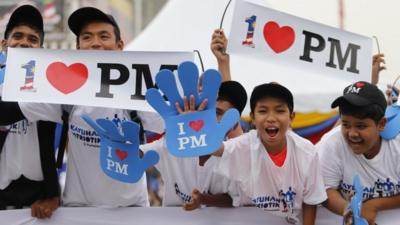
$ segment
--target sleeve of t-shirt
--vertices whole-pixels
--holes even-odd
[[[247,180],[250,176],[249,172],[250,172],[250,142],[248,134],[244,134],[236,138],[230,139],[224,143],[224,151],[216,171],[215,172],[232,180],[238,182],[242,183],[246,183]]]
[[[164,127],[164,122],[160,115],[159,114],[155,112],[139,111],[138,110],[137,114],[141,121],[144,129],[145,130],[161,134],[160,133],[164,132],[165,126]]]
[[[321,203],[327,199],[326,189],[325,189],[320,167],[319,163],[319,159],[317,154],[314,154],[314,155],[309,165],[305,183],[304,194],[303,192],[304,200],[303,198],[304,203],[311,205],[316,205]]]
[[[333,188],[337,188],[340,184],[340,183],[343,178],[343,170],[342,163],[343,159],[341,159],[340,153],[339,149],[334,149],[342,147],[329,142],[336,142],[329,138],[321,141],[315,146],[319,155],[320,160],[320,165],[325,186],[326,189]]]
[[[58,123],[62,123],[62,112],[61,105],[57,104],[38,103],[24,102],[18,102],[19,106],[23,114],[28,121],[32,121],[32,122],[41,120],[44,121],[49,121]]]

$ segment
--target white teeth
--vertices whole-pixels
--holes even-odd
[[[274,131],[278,130],[278,128],[267,128],[268,131]]]

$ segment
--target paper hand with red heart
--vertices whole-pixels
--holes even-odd
[[[111,120],[105,119],[98,119],[95,121],[91,119],[88,115],[82,115],[83,120],[91,126],[97,133],[100,137],[100,165],[104,173],[113,179],[129,183],[135,183],[141,179],[146,169],[158,163],[159,159],[159,155],[154,151],[149,151],[140,158],[139,155],[139,125],[130,121],[122,121],[120,129]]]
[[[216,111],[216,102],[218,90],[221,82],[221,76],[218,71],[212,69],[205,71],[202,77],[202,92],[199,94],[199,83],[197,66],[191,62],[184,62],[178,66],[178,77],[183,90],[183,94],[188,97],[192,96],[194,97],[196,109],[207,98],[207,105],[204,111],[197,111],[185,114],[179,114],[174,103],[178,103],[183,109],[183,98],[179,93],[176,82],[175,76],[170,70],[161,70],[156,76],[156,83],[160,90],[153,88],[148,90],[146,94],[146,99],[151,106],[163,117],[166,125],[166,141],[167,147],[170,153],[178,157],[193,157],[210,154],[216,151],[221,146],[226,134],[239,120],[239,112],[235,109],[231,109],[226,112],[220,122],[217,122]],[[169,101],[165,100],[160,91],[164,94]]]

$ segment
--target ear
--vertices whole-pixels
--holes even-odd
[[[119,50],[123,50],[124,46],[124,44],[123,40],[119,40],[118,42],[117,40],[117,47]]]
[[[294,113],[296,112],[292,112],[290,115],[290,117],[291,123],[294,119],[296,114]]]
[[[254,120],[255,122],[254,113],[252,112],[250,112],[250,116],[252,121],[252,124],[255,125]]]
[[[379,132],[382,132],[384,129],[386,125],[387,121],[386,117],[383,117],[378,123],[377,125]]]
[[[2,51],[7,51],[7,40],[4,39],[1,41],[1,45]]]

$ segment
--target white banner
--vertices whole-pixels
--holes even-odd
[[[2,100],[7,101],[39,102],[108,107],[149,111],[154,111],[144,99],[147,88],[153,87],[155,82],[154,77],[160,69],[176,70],[178,65],[184,61],[193,61],[193,52],[137,52],[115,51],[71,50],[52,50],[38,49],[12,48],[8,50],[6,66],[6,72],[3,87]]]
[[[145,208],[141,207],[109,209],[93,208],[85,207],[87,208],[60,208],[56,210],[51,218],[42,220],[30,217],[30,209],[16,210],[0,211],[1,224],[14,225],[43,225],[47,224],[68,225],[96,225],[100,224],[127,225],[159,224],[172,225],[188,225],[192,224],[199,225],[208,225],[212,224],[227,225],[237,224],[256,225],[263,224],[284,225],[288,225],[285,219],[271,214],[260,209],[252,207],[236,208],[218,208],[208,207],[191,211],[185,211],[180,207],[155,207]],[[342,224],[342,219],[338,216],[319,206],[315,224],[320,225],[337,225]],[[398,225],[400,217],[399,213],[400,209],[388,210],[379,212],[376,223],[380,225]]]
[[[237,0],[235,6],[229,40],[228,49],[229,53],[236,53],[246,56],[250,56],[261,61],[281,64],[285,66],[320,74],[326,76],[330,76],[339,77],[349,81],[354,81],[359,80],[370,81],[372,58],[372,39],[359,35],[321,24],[260,6],[256,4],[241,0]],[[266,67],[265,77],[251,77],[251,79],[256,79],[263,83],[270,80],[268,76],[269,71]],[[251,75],[251,68],[248,69]],[[308,80],[304,82],[313,82]]]

